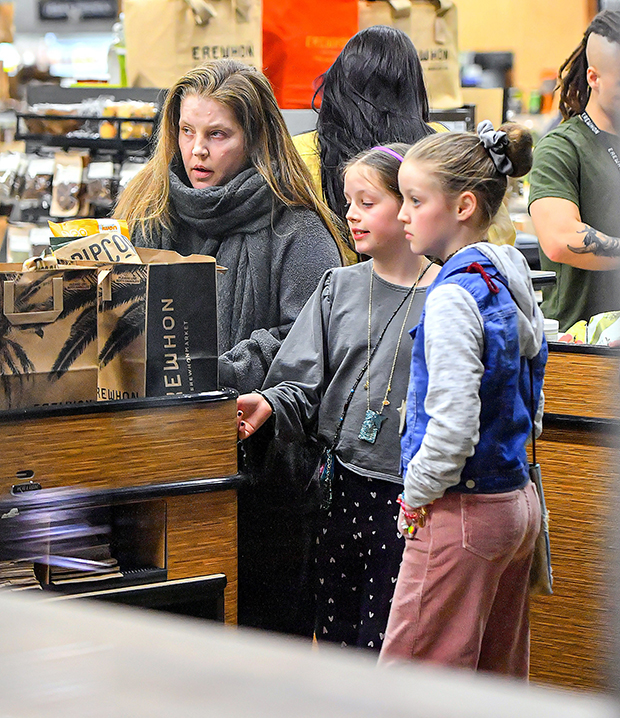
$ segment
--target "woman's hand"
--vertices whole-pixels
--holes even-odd
[[[271,406],[264,397],[257,393],[251,393],[239,396],[237,400],[237,423],[238,437],[241,439],[246,439],[262,426],[273,413]]]

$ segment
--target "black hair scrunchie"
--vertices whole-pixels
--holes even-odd
[[[490,120],[482,120],[477,127],[477,134],[482,144],[490,156],[498,172],[504,175],[511,175],[514,169],[511,161],[506,154],[506,150],[509,143],[508,136],[504,131],[494,130]]]

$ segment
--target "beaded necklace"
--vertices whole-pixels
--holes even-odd
[[[364,387],[367,391],[367,410],[359,432],[358,438],[369,443],[375,443],[383,422],[386,418],[383,414],[384,408],[390,404],[388,397],[392,388],[392,381],[395,370],[399,350],[402,338],[416,291],[419,283],[433,262],[429,262],[423,269],[421,269],[415,282],[399,305],[393,316],[397,313],[408,298],[409,300],[398,338],[384,397],[378,412],[370,408],[370,370],[371,348],[371,326],[374,267],[371,271],[368,312],[367,364],[367,380]]]

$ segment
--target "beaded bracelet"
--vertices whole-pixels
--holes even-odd
[[[404,492],[396,498],[399,505],[400,505],[404,516],[416,524],[416,530],[419,526],[421,529],[425,525],[428,512],[425,506],[420,507],[409,511],[406,503],[404,499]]]

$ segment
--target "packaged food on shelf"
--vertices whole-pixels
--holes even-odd
[[[118,195],[120,195],[127,185],[138,173],[144,166],[146,162],[146,158],[138,157],[128,157],[122,164],[120,169],[119,178]]]
[[[26,223],[13,224],[9,223],[7,229],[7,261],[13,263],[23,263],[32,253],[32,246],[30,237],[32,229],[36,227],[34,224]]]
[[[25,174],[23,186],[20,195],[20,200],[41,203],[48,207],[51,201],[52,187],[55,165],[54,157],[42,157],[35,155],[29,155],[27,167]]]
[[[156,116],[158,109],[156,103],[139,101],[113,101],[106,103],[102,115],[107,118],[120,118],[125,121],[120,122],[120,136],[122,140],[135,139],[148,139],[152,135],[153,127],[153,122],[136,122],[132,119],[140,119],[153,120]],[[110,139],[118,136],[117,123],[105,119],[100,125],[99,131],[102,138]]]
[[[86,158],[83,153],[73,152],[60,152],[55,155],[55,168],[54,172],[52,201],[50,213],[56,217],[76,217],[80,211],[80,203],[83,186],[83,179],[84,167]]]
[[[0,201],[7,202],[15,198],[20,192],[28,162],[26,154],[15,152],[4,152],[0,154]]]
[[[26,131],[32,135],[53,135],[70,139],[101,139],[142,140],[150,138],[159,106],[154,102],[135,100],[116,101],[112,96],[102,95],[94,98],[86,98],[79,103],[64,104],[40,103],[30,106],[21,118],[25,125]]]
[[[72,104],[61,104],[42,103],[31,106],[28,110],[29,114],[40,115],[40,117],[30,117],[23,119],[29,132],[35,134],[41,134],[64,135],[80,127],[81,121],[72,116],[80,114],[80,103]]]
[[[113,205],[115,199],[118,183],[117,174],[117,169],[113,161],[97,161],[89,163],[86,173],[85,188],[85,199],[91,206],[109,208]]]

